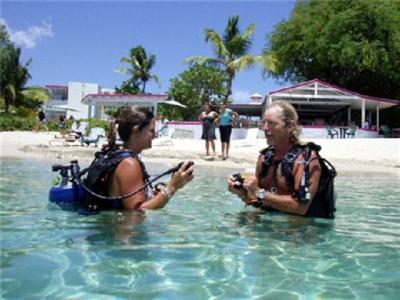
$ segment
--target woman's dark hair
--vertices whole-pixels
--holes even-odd
[[[214,105],[213,104],[209,102],[209,103],[206,104],[207,107],[212,111],[216,110],[214,109]]]
[[[132,128],[135,128],[140,131],[151,123],[152,119],[154,119],[154,115],[148,108],[144,107],[126,107],[121,113],[119,117],[111,126],[111,133],[109,136],[109,144],[115,144],[115,136],[116,134],[115,125],[118,124],[118,132],[119,136],[123,142],[127,142],[132,132]]]

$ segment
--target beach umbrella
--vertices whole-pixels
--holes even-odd
[[[257,93],[255,93],[251,95],[250,98],[254,101],[261,101],[263,97],[263,96]]]
[[[81,110],[78,109],[73,107],[66,104],[61,104],[63,105],[56,105],[51,107],[54,109],[68,111],[72,111],[77,112]]]
[[[167,100],[163,102],[160,102],[165,104],[177,106],[184,108],[187,108],[187,106],[177,101],[173,100]]]

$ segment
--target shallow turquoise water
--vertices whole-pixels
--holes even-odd
[[[185,299],[233,298],[260,299],[323,299],[336,298],[359,299],[397,299],[400,291],[400,196],[399,178],[380,174],[341,176],[337,179],[338,208],[336,220],[312,220],[288,215],[259,213],[254,208],[246,208],[225,190],[226,172],[212,173],[199,169],[193,182],[178,193],[163,210],[138,213],[105,212],[98,215],[84,216],[48,205],[47,196],[52,180],[51,161],[3,160],[0,173],[1,193],[0,211],[1,241],[1,296],[5,299],[150,299],[158,298]]]

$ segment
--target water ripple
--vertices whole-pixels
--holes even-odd
[[[74,298],[119,299],[183,298],[208,299],[234,298],[265,299],[311,299],[320,298],[397,299],[400,276],[400,209],[398,196],[400,192],[396,178],[377,176],[338,177],[336,183],[337,199],[337,216],[335,220],[315,220],[275,213],[266,214],[251,208],[244,208],[242,202],[226,191],[226,174],[215,172],[212,176],[200,169],[192,183],[180,191],[163,210],[149,211],[144,213],[110,212],[86,216],[60,209],[47,203],[47,194],[52,178],[49,162],[24,160],[4,161],[0,173],[1,191],[0,209],[2,298],[54,299]]]

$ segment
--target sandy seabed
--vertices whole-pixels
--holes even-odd
[[[356,174],[361,172],[384,173],[400,176],[400,139],[391,138],[387,139],[316,139],[312,141],[322,146],[320,154],[331,162],[336,168],[339,174]],[[155,145],[151,148],[143,152],[143,161],[151,163],[166,163],[171,164],[185,160],[192,160],[196,165],[213,169],[231,169],[237,171],[242,171],[254,168],[260,150],[266,147],[266,139],[257,139],[252,146],[240,146],[241,142],[237,140],[231,140],[230,157],[224,161],[218,157],[213,160],[205,156],[205,146],[203,140],[185,139],[173,139],[172,145],[159,146]],[[13,158],[52,159],[56,163],[66,163],[73,159],[89,161],[93,159],[94,153],[100,149],[93,146],[64,146],[59,143],[50,144],[57,132],[0,132],[0,156],[3,160],[8,157]],[[220,142],[216,140],[217,154],[220,154]]]

